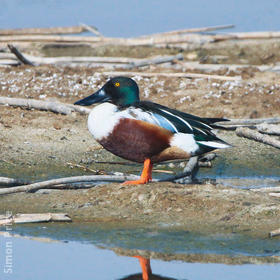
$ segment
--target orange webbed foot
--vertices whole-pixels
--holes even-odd
[[[150,159],[145,159],[144,164],[143,170],[141,175],[140,178],[140,179],[132,181],[127,181],[121,184],[124,185],[132,185],[145,184],[152,180],[152,170],[153,164],[152,164]]]

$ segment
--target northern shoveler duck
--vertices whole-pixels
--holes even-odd
[[[177,159],[187,159],[193,156],[204,154],[215,149],[226,148],[231,146],[214,135],[211,130],[215,127],[214,123],[226,120],[218,118],[202,118],[173,109],[148,101],[140,101],[139,96],[139,89],[137,84],[133,79],[126,77],[114,77],[104,84],[105,85],[95,93],[75,103],[77,105],[88,106],[95,103],[102,103],[91,110],[88,119],[88,127],[90,132],[93,136],[105,149],[118,156],[135,162],[144,163],[144,167],[140,179],[135,181],[128,181],[123,184],[144,184],[148,182],[152,179],[152,167],[153,163]]]

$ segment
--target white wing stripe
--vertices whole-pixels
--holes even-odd
[[[189,123],[180,117],[169,112],[165,110],[161,109],[160,110],[162,111],[170,115],[171,115],[180,120],[184,123],[193,131],[193,129]]]
[[[226,144],[212,141],[197,141],[197,143],[202,144],[209,147],[218,148],[229,148],[230,146]]]

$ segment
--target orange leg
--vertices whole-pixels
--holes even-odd
[[[123,183],[123,185],[140,184],[145,184],[152,180],[152,172],[153,164],[152,164],[150,159],[148,158],[149,159],[145,159],[144,163],[144,167],[142,173],[140,177],[140,179],[133,181],[127,181]]]
[[[150,264],[150,259],[145,258],[140,256],[135,256],[133,257],[138,258],[141,266],[142,272],[142,278],[143,280],[147,280],[151,279],[148,277],[152,275],[152,272]]]

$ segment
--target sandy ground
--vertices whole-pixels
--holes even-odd
[[[75,221],[118,221],[151,224],[155,221],[184,227],[188,225],[192,230],[203,231],[246,231],[253,235],[263,235],[279,226],[279,199],[245,190],[238,190],[219,185],[191,185],[185,186],[169,183],[154,183],[146,186],[123,187],[118,184],[112,184],[87,190],[55,191],[45,191],[33,194],[28,193],[9,195],[0,197],[0,212],[4,212],[8,209],[14,212],[68,212]],[[29,180],[85,174],[83,170],[69,168],[68,162],[96,168],[90,164],[95,160],[116,160],[116,158],[100,148],[99,144],[92,139],[86,128],[86,116],[75,113],[65,116],[48,112],[0,106],[0,175],[21,178]],[[247,118],[261,118],[279,116],[280,100],[280,85],[278,73],[260,72],[254,68],[229,73],[229,75],[241,75],[243,79],[239,81],[223,81],[200,79],[143,78],[139,76],[133,77],[139,84],[142,100],[149,100],[204,117]],[[32,98],[43,100],[55,100],[67,103],[72,103],[90,94],[100,87],[108,78],[100,72],[100,68],[84,66],[62,66],[36,66],[3,67],[0,72],[0,96]],[[229,57],[222,63],[250,63],[255,64],[276,63],[278,59],[276,50],[280,42],[276,41],[265,53],[266,42],[263,47],[262,59],[259,58],[259,48],[255,47],[250,50],[250,44],[237,46],[230,44],[226,50],[222,44],[215,51],[211,47],[183,53],[186,59],[192,54],[208,63],[215,54]],[[258,168],[256,162],[250,159],[253,155],[258,153],[258,159],[263,157],[266,164],[275,166],[279,160],[279,151],[238,138],[231,132],[221,134],[224,139],[237,146],[222,154],[225,161],[235,160],[237,165],[255,162],[250,168]],[[127,169],[99,165],[99,169],[116,171],[139,172],[140,167]],[[178,71],[174,67],[152,66],[140,71]],[[160,53],[171,53],[176,51],[168,49]],[[146,55],[154,54],[154,50],[146,51]],[[275,54],[268,57],[269,52]],[[103,56],[109,51],[105,50]],[[236,159],[237,154],[241,155]]]

